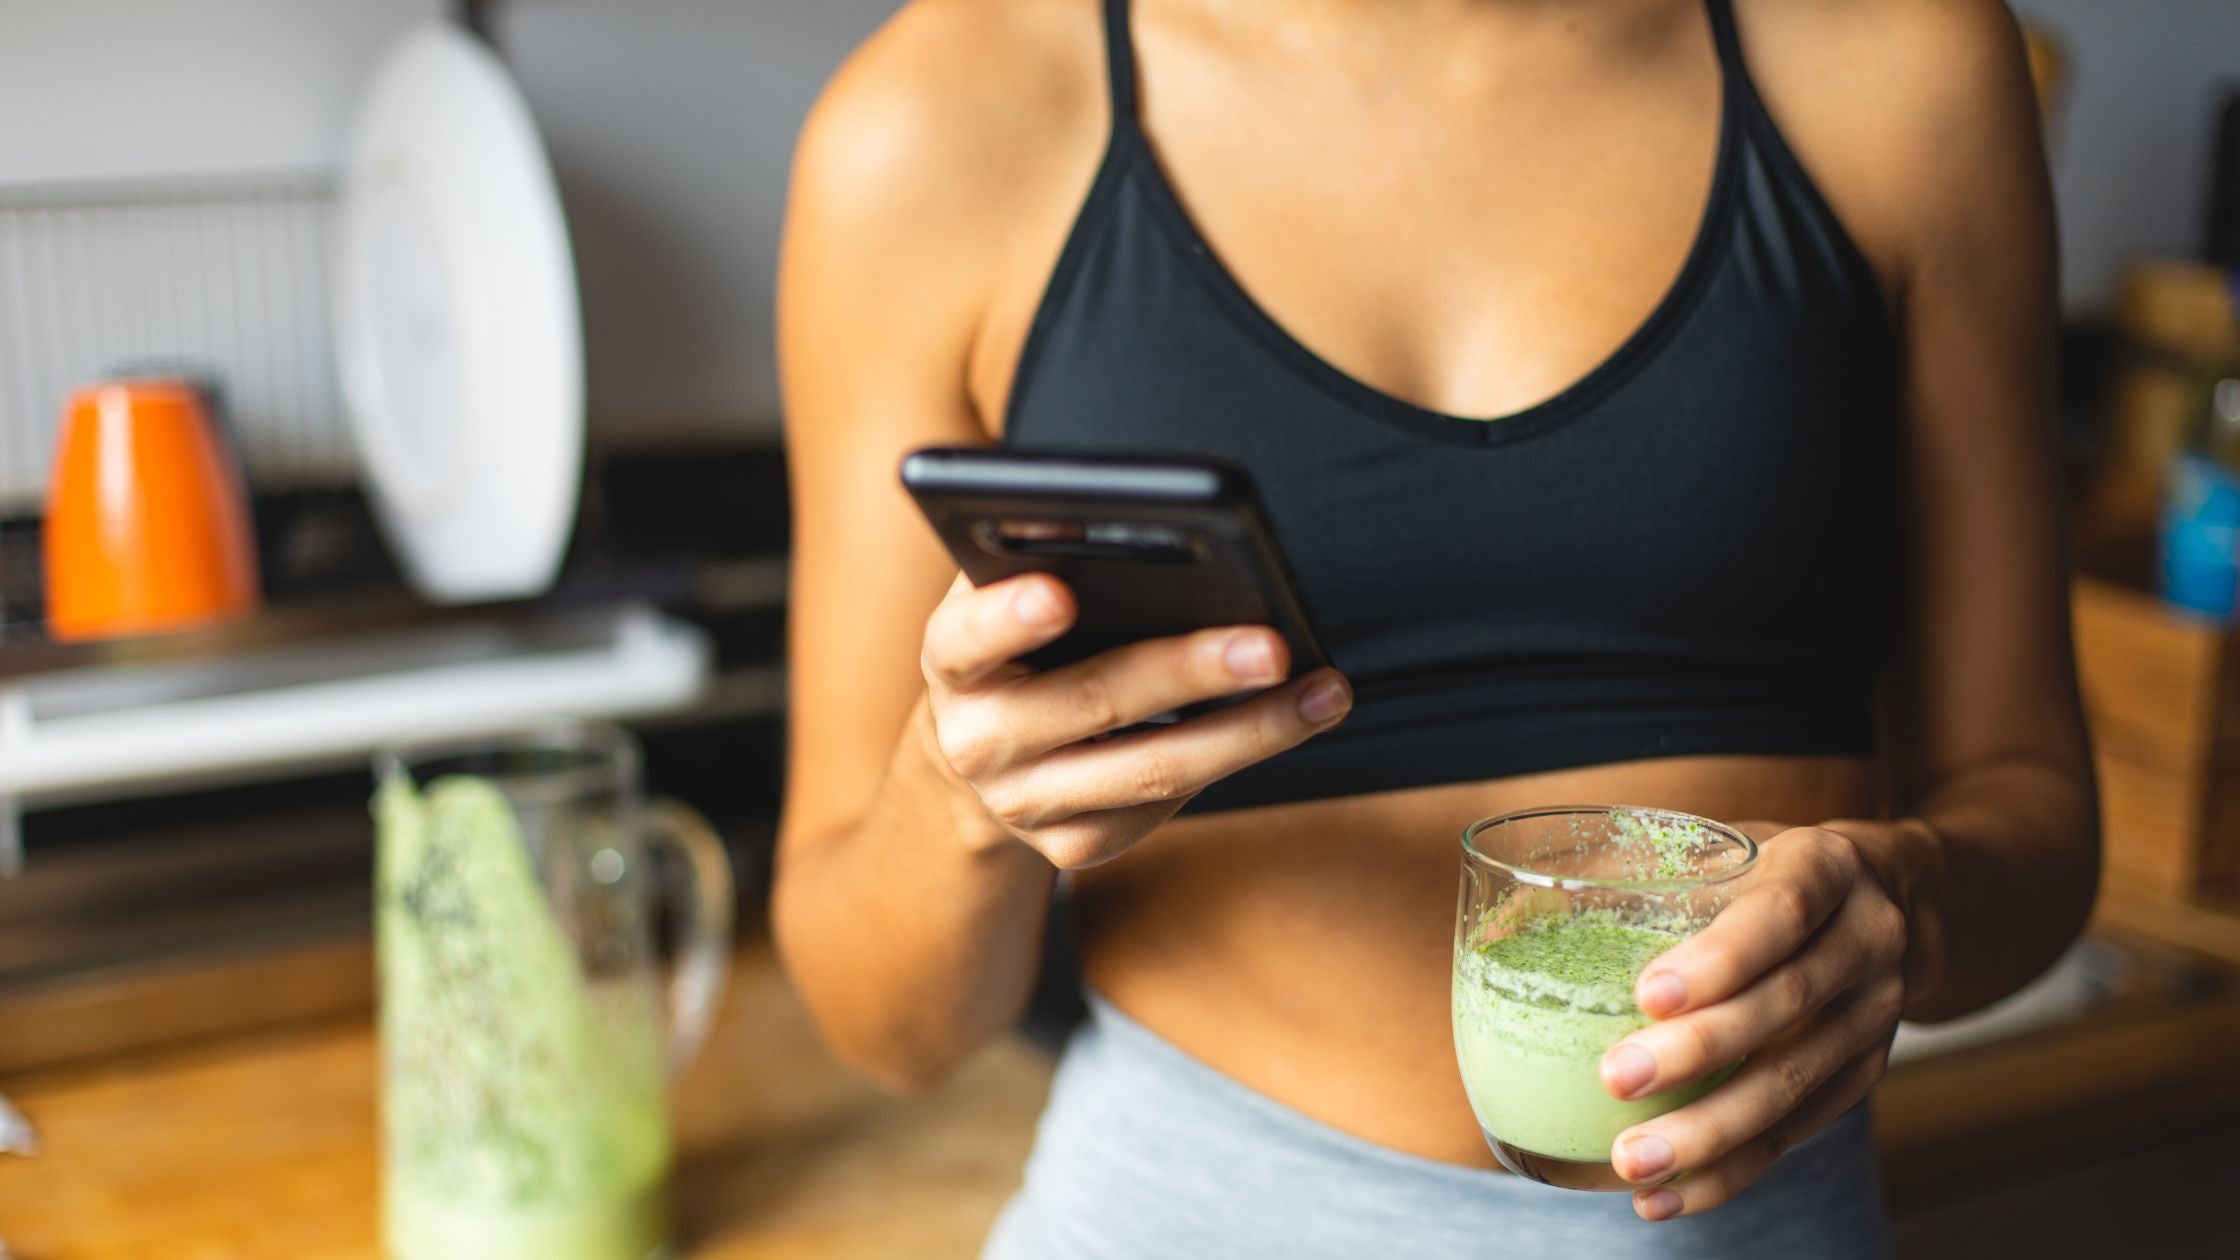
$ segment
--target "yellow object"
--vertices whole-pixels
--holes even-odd
[[[2027,57],[2041,119],[2050,120],[2066,86],[2068,77],[2068,58],[2062,45],[2046,29],[2025,22],[2024,31]]]

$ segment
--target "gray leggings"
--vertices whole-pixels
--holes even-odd
[[[1221,1076],[1092,994],[1090,1016],[1067,1044],[1022,1185],[991,1231],[982,1260],[1184,1260],[1266,1256],[1289,1260],[1368,1257],[1809,1257],[1815,1260],[1885,1256],[1890,1245],[1865,1108],[1856,1109],[1785,1156],[1761,1181],[1716,1212],[1651,1226],[1633,1215],[1629,1196],[1554,1190],[1512,1176],[1416,1158],[1342,1133]]]

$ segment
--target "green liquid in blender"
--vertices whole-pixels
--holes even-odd
[[[664,1188],[670,1160],[658,1000],[642,976],[587,982],[575,945],[558,921],[526,852],[505,796],[484,780],[461,776],[438,780],[423,797],[401,779],[384,784],[376,801],[379,832],[377,901],[386,1158],[384,1213],[388,1251],[399,1260],[638,1260],[659,1250],[668,1236]]]

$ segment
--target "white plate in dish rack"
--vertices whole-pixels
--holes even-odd
[[[525,102],[503,66],[475,37],[448,24],[432,22],[398,39],[363,96],[346,159],[338,226],[334,313],[337,369],[378,515],[420,593],[444,603],[522,597],[544,590],[556,574],[575,514],[583,445],[583,352],[576,280],[558,189]]]

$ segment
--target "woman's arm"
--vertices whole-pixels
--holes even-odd
[[[1650,965],[1636,999],[1656,1020],[1604,1056],[1604,1085],[1618,1098],[1644,1097],[1740,1059],[1743,1066],[1704,1099],[1622,1133],[1611,1156],[1624,1176],[1647,1183],[1682,1170],[1687,1179],[1636,1194],[1636,1211],[1655,1221],[1722,1205],[1784,1151],[1852,1106],[1881,1078],[1898,1018],[1950,1019],[2009,994],[2046,968],[2083,930],[2097,881],[2096,801],[2071,657],[2054,401],[2055,266],[2050,198],[2022,48],[2010,15],[1992,0],[1887,0],[1847,10],[1873,44],[1835,42],[1869,68],[1847,158],[1876,169],[1882,223],[1896,241],[1894,302],[1903,352],[1910,565],[1906,719],[1892,735],[1908,780],[1902,820],[1839,820],[1774,834],[1746,888],[1710,927]]]
[[[905,12],[855,54],[827,88],[799,139],[780,263],[778,330],[794,518],[789,616],[789,752],[772,916],[780,953],[835,1052],[868,1074],[898,1088],[925,1083],[1018,1013],[1030,988],[1053,870],[1026,846],[999,844],[986,815],[942,773],[923,736],[920,637],[955,570],[898,487],[896,469],[905,450],[924,444],[988,439],[966,393],[965,371],[1007,209],[985,191],[1019,177],[1002,162],[1033,139],[1006,146],[969,143],[1001,122],[961,84],[987,57],[954,17],[919,6]]]
[[[1966,1014],[2010,993],[2046,968],[2082,931],[2096,891],[2099,859],[2097,800],[2074,669],[2056,401],[2057,241],[2039,126],[2019,37],[2003,5],[1974,0],[1946,17],[1951,49],[1923,72],[1961,76],[1951,88],[1921,94],[1933,107],[1913,124],[1920,138],[1909,183],[1916,205],[1902,293],[1912,572],[1902,725],[1894,734],[1910,821],[1885,827],[1845,826],[1909,919],[1906,1017],[1928,1021]]]
[[[1044,9],[985,0],[919,0],[860,52],[830,86],[801,139],[782,259],[779,320],[795,519],[790,620],[789,758],[772,915],[781,955],[830,1045],[866,1073],[896,1087],[924,1086],[1017,1017],[1029,993],[1055,871],[1107,861],[1152,832],[1203,785],[1337,723],[1351,698],[1328,670],[1272,688],[1250,700],[1146,734],[1113,735],[1159,713],[1284,678],[1284,642],[1267,627],[1226,627],[1119,648],[1077,664],[1032,675],[1012,660],[1064,632],[1075,610],[1063,584],[1035,575],[976,589],[963,581],[897,483],[901,457],[915,445],[985,441],[990,435],[968,388],[993,288],[1015,267],[1046,275],[1052,257],[1016,258],[1025,220],[1047,203],[1068,214],[1088,185],[1104,122],[1094,10],[1060,5],[1081,38],[1044,39]]]

